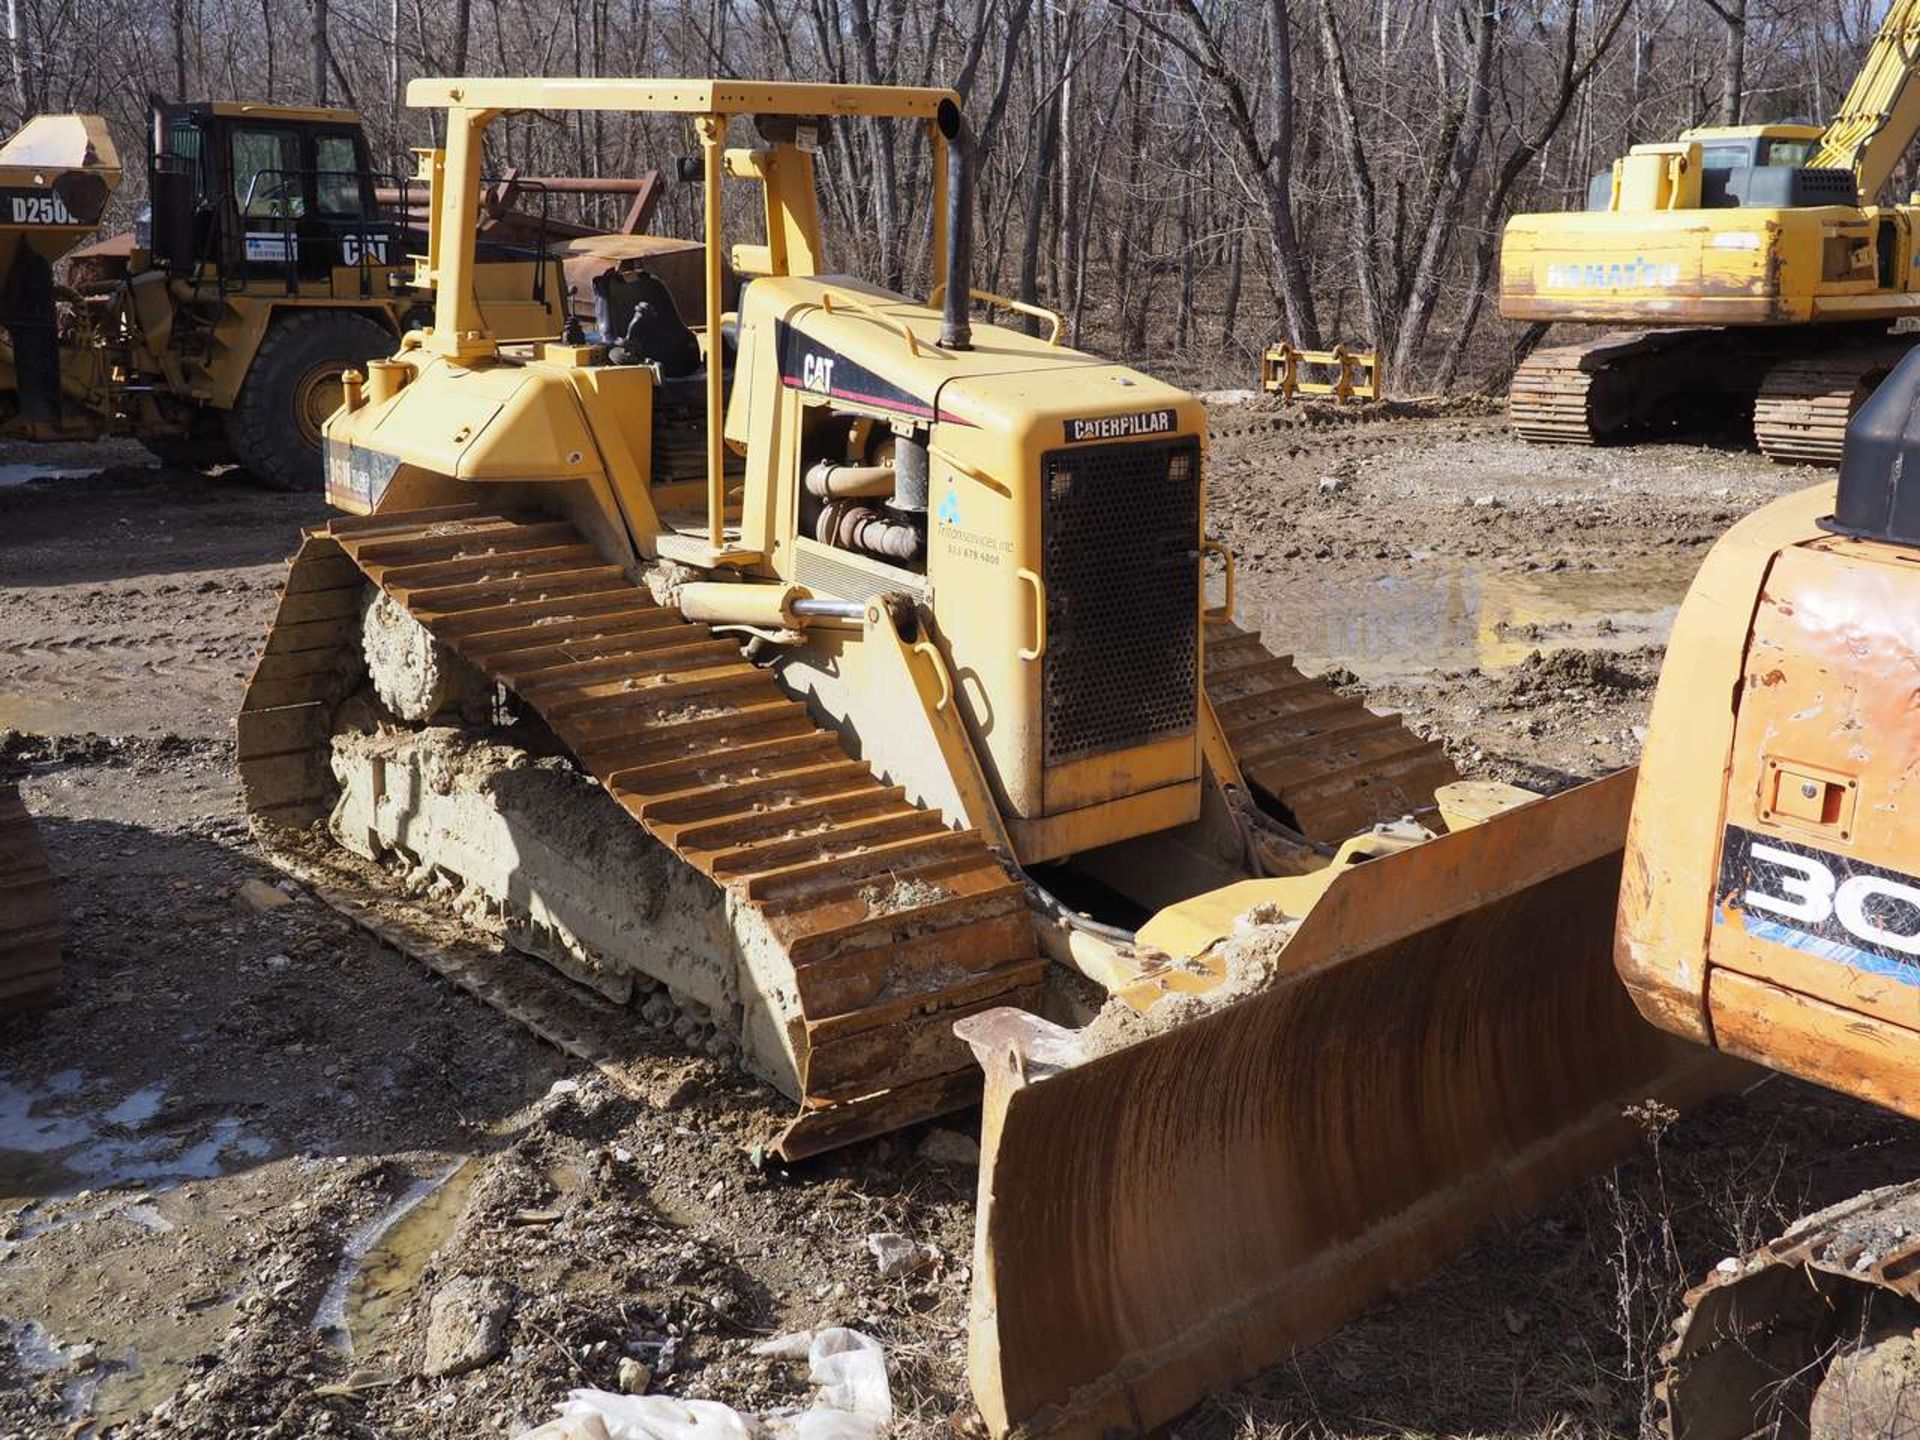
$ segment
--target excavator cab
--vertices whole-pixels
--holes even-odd
[[[340,268],[383,267],[397,262],[402,242],[376,201],[378,183],[357,116],[351,111],[216,102],[156,106],[152,114],[153,144],[150,152],[151,246],[155,259],[178,276],[191,279],[212,268],[237,287],[283,279],[291,292]]]

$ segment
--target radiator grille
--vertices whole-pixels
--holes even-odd
[[[1044,752],[1048,765],[1191,731],[1197,718],[1200,459],[1198,441],[1190,438],[1169,443],[1130,443],[1049,452],[1042,464],[1048,641],[1044,661]]]

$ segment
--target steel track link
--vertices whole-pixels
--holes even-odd
[[[1878,384],[1909,350],[1909,344],[1881,342],[1785,360],[1772,367],[1763,379],[1755,404],[1754,433],[1762,452],[1776,462],[1838,466],[1841,461],[1847,429],[1851,419]]]
[[[1419,739],[1398,716],[1374,714],[1358,700],[1339,694],[1323,681],[1304,675],[1288,656],[1275,656],[1257,634],[1217,620],[1207,630],[1206,679],[1209,697],[1246,779],[1286,808],[1300,831],[1316,841],[1334,845],[1360,830],[1433,807],[1435,788],[1461,778],[1439,742]]]
[[[1873,1332],[1878,1308],[1906,1316],[1907,1330],[1920,1310],[1920,1181],[1865,1192],[1795,1223],[1782,1238],[1740,1259],[1725,1261],[1687,1295],[1672,1338],[1662,1351],[1664,1372],[1654,1388],[1663,1433],[1670,1440],[1704,1440],[1708,1437],[1806,1434],[1808,1407],[1832,1359]]]
[[[1022,888],[974,831],[956,831],[857,764],[768,671],[743,664],[736,648],[656,602],[562,526],[462,508],[338,522],[307,534],[240,717],[239,748],[243,786],[259,828],[308,825],[325,814],[328,718],[355,671],[357,615],[368,581],[382,586],[437,638],[536,712],[615,802],[657,841],[759,915],[790,961],[806,1060],[801,1113],[771,1147],[788,1159],[835,1147],[970,1103],[978,1093],[978,1068],[950,1030],[955,1019],[998,1005],[1038,1006],[1043,968]]]

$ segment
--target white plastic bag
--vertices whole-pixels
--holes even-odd
[[[721,1402],[694,1399],[684,1400],[666,1396],[636,1396],[588,1389],[571,1391],[569,1399],[559,1407],[560,1424],[577,1426],[576,1433],[584,1438],[593,1433],[584,1427],[597,1420],[608,1440],[752,1440],[760,1431],[745,1417]]]
[[[892,1424],[892,1404],[883,1346],[866,1334],[844,1327],[829,1327],[782,1336],[752,1347],[756,1355],[795,1359],[805,1355],[816,1394],[812,1408],[760,1417],[745,1416],[720,1402],[618,1394],[596,1390],[575,1390],[559,1408],[559,1419],[522,1434],[517,1440],[762,1440],[767,1434],[787,1440],[878,1440]]]

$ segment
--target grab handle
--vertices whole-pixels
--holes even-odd
[[[1022,648],[1018,653],[1020,659],[1027,661],[1037,661],[1044,655],[1048,644],[1046,591],[1043,580],[1035,571],[1023,567],[1016,571],[1016,578],[1030,586],[1034,594],[1035,616],[1035,638],[1032,648]]]

